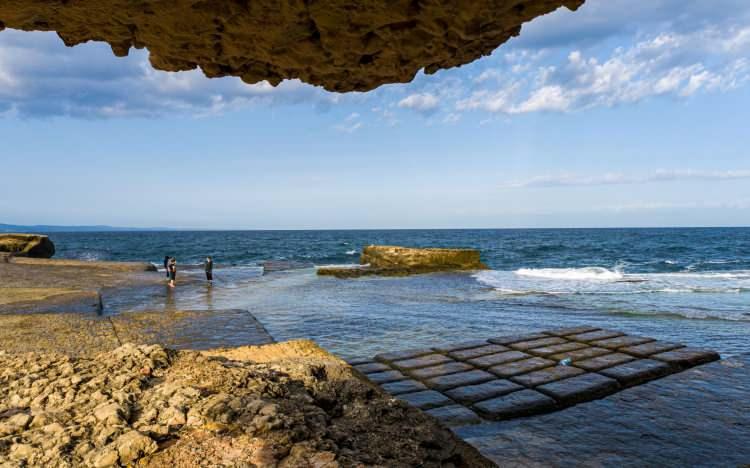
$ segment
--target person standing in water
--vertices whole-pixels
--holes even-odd
[[[168,272],[170,281],[169,282],[169,286],[171,287],[175,287],[176,275],[176,259],[174,258],[170,258],[168,265]]]
[[[206,278],[208,282],[212,282],[213,280],[213,262],[212,257],[208,256],[205,261],[204,265],[205,269]]]
[[[163,262],[166,274],[167,279],[168,278],[170,277],[169,270],[169,262],[171,257],[169,256],[165,256],[164,258],[164,262]]]

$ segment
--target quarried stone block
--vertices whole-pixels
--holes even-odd
[[[570,340],[586,342],[591,342],[615,337],[624,335],[624,333],[612,330],[606,330],[602,329],[600,330],[592,331],[584,333],[567,336],[566,338]]]
[[[567,378],[583,374],[585,371],[576,367],[568,366],[556,366],[520,375],[511,378],[512,381],[527,387],[534,387]]]
[[[410,380],[405,380],[382,384],[381,387],[386,391],[392,395],[400,395],[406,393],[410,393],[425,390],[428,388],[423,384],[415,380]]]
[[[383,353],[375,355],[375,360],[383,362],[390,362],[414,358],[416,357],[435,353],[432,349],[426,348],[428,349],[411,349],[388,353]]]
[[[500,379],[476,385],[465,386],[446,391],[446,394],[454,400],[465,403],[470,403],[489,399],[495,397],[508,394],[520,390],[524,389],[524,387],[508,380]]]
[[[369,363],[354,365],[355,369],[356,369],[365,374],[390,370],[389,366],[382,363],[373,362]]]
[[[473,407],[481,414],[489,419],[498,420],[503,420],[532,415],[554,410],[556,406],[555,400],[534,390],[521,390],[506,395],[475,403]]]
[[[357,357],[359,358],[355,358],[347,360],[348,364],[352,366],[357,366],[363,364],[370,363],[374,362],[372,358],[367,358]]]
[[[560,328],[543,332],[543,333],[554,336],[564,337],[566,336],[580,334],[598,330],[600,329],[592,327],[584,326],[580,326],[577,327]]]
[[[453,361],[443,364],[417,369],[413,369],[406,371],[413,377],[422,380],[437,376],[451,374],[470,370],[474,368],[467,364]]]
[[[445,406],[425,411],[430,415],[434,417],[447,426],[461,426],[480,423],[481,420],[476,413],[465,407],[460,405],[453,405],[449,406]]]
[[[441,406],[450,405],[454,403],[450,398],[439,392],[432,390],[426,390],[413,393],[403,394],[398,396],[399,399],[404,401],[415,407],[422,409],[427,409]]]
[[[459,343],[453,343],[435,347],[433,349],[436,351],[446,353],[453,351],[479,347],[489,344],[486,340],[478,341],[470,341]]]
[[[641,344],[656,341],[652,338],[627,335],[591,342],[591,345],[610,349],[617,349],[625,347],[640,345]]]
[[[568,342],[564,343],[541,347],[528,350],[528,352],[542,357],[546,357],[561,353],[572,351],[588,347],[588,345],[583,343],[575,342]]]
[[[575,366],[586,370],[592,372],[598,371],[634,360],[633,356],[621,353],[613,353],[575,362]]]
[[[528,359],[522,360],[500,365],[491,367],[488,370],[499,377],[506,378],[542,369],[548,367],[554,366],[555,362],[550,360],[536,357]]]
[[[639,359],[634,361],[623,364],[600,371],[599,373],[608,377],[616,379],[622,386],[627,387],[641,384],[651,380],[665,376],[673,372],[673,368],[668,363],[650,359]]]
[[[562,404],[566,405],[570,405],[603,397],[617,391],[620,387],[619,383],[614,379],[595,373],[588,373],[578,376],[561,380],[536,387],[537,390],[553,398]]]
[[[382,384],[406,379],[407,377],[400,372],[395,370],[386,371],[373,373],[367,375],[367,378],[373,382],[378,384]]]
[[[621,348],[618,350],[621,352],[633,355],[637,357],[648,357],[652,355],[661,353],[684,347],[682,344],[662,341],[654,341],[638,345]]]
[[[449,352],[448,355],[457,360],[466,360],[486,355],[494,354],[510,350],[507,347],[495,344],[490,344],[480,347],[467,349]]]
[[[574,362],[611,353],[611,350],[603,348],[590,347],[577,350],[556,354],[550,357],[558,362],[566,359],[570,359]]]
[[[514,343],[509,345],[511,348],[524,351],[547,346],[561,344],[566,342],[566,340],[562,338],[558,337],[547,337],[539,339]]]
[[[687,347],[653,355],[650,357],[665,362],[677,369],[682,370],[699,365],[715,361],[720,359],[719,354],[714,351]]]
[[[440,376],[429,379],[424,382],[428,387],[440,390],[445,390],[457,387],[478,384],[495,379],[495,376],[487,372],[479,370],[470,371]]]
[[[400,369],[412,369],[432,366],[452,362],[454,361],[450,358],[441,354],[431,354],[405,360],[393,361],[392,365]]]
[[[543,333],[533,333],[535,334],[515,335],[511,335],[492,338],[488,340],[491,343],[502,345],[508,345],[519,342],[525,341],[529,341],[548,337],[550,336]]]
[[[484,368],[491,367],[497,365],[529,358],[533,357],[520,351],[508,351],[506,352],[479,357],[466,361],[470,364],[477,367]]]

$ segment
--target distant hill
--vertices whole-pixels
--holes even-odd
[[[127,231],[165,231],[173,229],[157,227],[149,228],[116,227],[104,225],[82,226],[67,226],[45,225],[16,225],[0,223],[0,233],[4,232],[33,233],[60,232],[104,232]]]

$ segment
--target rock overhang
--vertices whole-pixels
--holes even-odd
[[[335,92],[368,91],[384,84],[410,82],[421,69],[428,74],[469,63],[490,53],[511,38],[519,34],[524,23],[562,7],[576,10],[586,0],[364,0],[290,0],[283,2],[260,0],[4,0],[0,5],[0,31],[6,27],[28,31],[56,31],[66,45],[73,46],[89,41],[106,41],[118,57],[127,55],[131,47],[148,48],[153,68],[168,71],[183,71],[199,68],[209,77],[235,76],[250,84],[265,81],[275,85],[286,79],[297,79]]]

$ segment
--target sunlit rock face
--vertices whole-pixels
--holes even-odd
[[[201,68],[208,77],[237,76],[249,84],[265,80],[276,86],[281,80],[294,78],[335,91],[367,91],[388,83],[410,82],[421,68],[430,73],[468,63],[491,52],[510,38],[519,34],[523,23],[563,6],[576,10],[585,0],[207,0],[1,0],[0,5],[0,31],[5,27],[24,30],[56,31],[68,47],[92,40],[109,42],[116,56],[126,56],[131,47],[148,48],[152,65],[159,70],[180,71]]]

